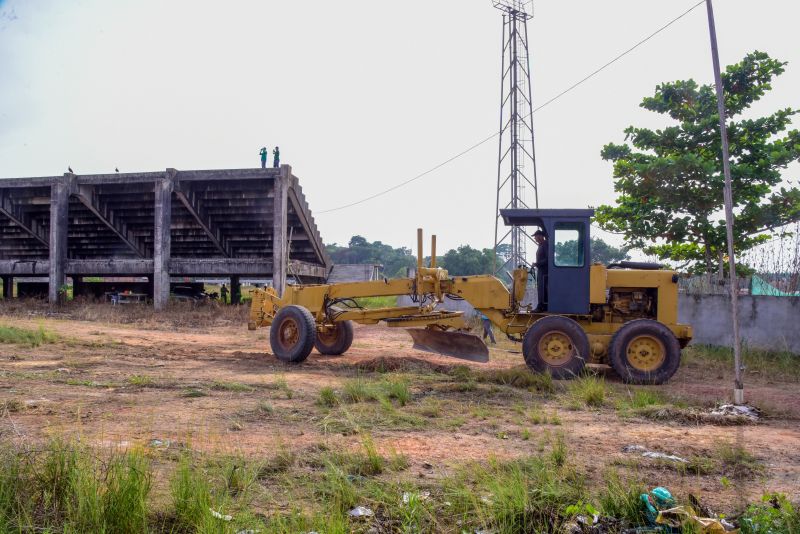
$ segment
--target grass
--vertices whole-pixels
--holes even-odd
[[[332,387],[327,386],[320,389],[319,396],[317,404],[324,407],[331,407],[335,406],[339,404],[339,399],[335,391]]]
[[[145,375],[133,375],[127,378],[128,385],[129,384],[136,387],[146,387],[151,386],[155,383],[152,377]]]
[[[285,378],[279,377],[275,381],[268,383],[264,386],[267,389],[274,390],[282,392],[287,399],[293,399],[294,393],[289,386]]]
[[[197,388],[187,388],[182,392],[181,396],[187,398],[198,398],[208,396],[206,392],[201,389]]]
[[[0,464],[0,532],[35,530],[73,532],[143,532],[147,530],[148,514],[148,496],[150,492],[152,476],[150,462],[141,451],[113,451],[108,458],[98,458],[87,448],[78,443],[54,440],[41,450],[20,451],[10,446],[4,447]],[[33,524],[42,526],[31,530]]]
[[[569,403],[570,407],[579,409],[584,406],[594,408],[602,407],[605,403],[607,394],[607,388],[604,378],[591,375],[585,375],[569,381],[567,387]]]
[[[346,381],[343,385],[342,396],[344,402],[352,403],[367,402],[367,401],[396,400],[400,406],[404,406],[411,400],[412,396],[408,381],[400,379],[386,379],[378,381],[371,380],[360,377]]]
[[[389,307],[395,307],[397,304],[397,296],[377,296],[375,297],[364,297],[356,298],[355,300],[358,305],[364,308],[371,309]]]
[[[13,344],[21,345],[31,347],[37,347],[44,344],[57,342],[60,339],[58,335],[47,330],[41,325],[36,329],[23,328],[5,325],[0,325],[0,343]]]
[[[641,506],[640,495],[647,491],[644,486],[636,482],[626,482],[621,479],[617,471],[609,470],[604,477],[605,484],[598,495],[599,506],[605,514],[611,517],[626,520],[631,524],[642,524],[646,520]]]
[[[239,392],[251,392],[256,389],[251,386],[238,382],[216,381],[211,384],[211,389],[218,391]]]
[[[644,524],[638,497],[645,489],[639,482],[624,480],[613,470],[605,473],[600,488],[594,487],[571,462],[563,434],[556,433],[541,440],[550,450],[512,460],[490,459],[454,465],[435,477],[420,477],[409,469],[408,459],[392,451],[381,450],[367,433],[353,450],[319,444],[302,449],[279,445],[267,460],[208,455],[187,451],[161,465],[139,449],[96,451],[76,442],[54,440],[40,447],[24,447],[6,442],[0,444],[0,532],[196,532],[232,534],[249,530],[270,533],[320,532],[339,533],[374,531],[419,533],[492,531],[499,534],[523,532],[559,532],[575,514],[593,511],[622,520],[621,529]],[[795,507],[783,495],[767,495],[762,503],[751,505],[744,514],[743,533],[796,532],[800,518]],[[714,454],[733,463],[751,462],[745,453],[721,446]],[[376,513],[370,520],[348,518],[348,513],[354,506],[367,506]]]
[[[525,365],[506,369],[497,369],[485,371],[476,371],[465,365],[456,365],[449,370],[448,374],[455,380],[455,384],[447,389],[462,392],[473,391],[477,389],[476,383],[486,383],[525,389],[535,393],[550,395],[555,393],[557,389],[551,375],[531,372]]]
[[[800,381],[800,358],[788,351],[780,351],[762,350],[743,347],[742,354],[742,361],[745,368],[744,376],[757,377],[784,382],[788,381],[793,382]],[[733,354],[731,348],[702,345],[691,345],[682,352],[683,362],[688,366],[703,367],[705,372],[713,371],[728,374],[733,372]]]
[[[713,458],[718,462],[720,472],[727,477],[735,479],[743,479],[755,477],[763,472],[764,466],[762,462],[740,445],[727,442],[718,442],[715,447],[713,453]]]

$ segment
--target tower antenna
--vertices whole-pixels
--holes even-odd
[[[527,241],[532,239],[522,227],[513,226],[506,232],[500,235],[500,210],[508,208],[538,208],[538,195],[533,123],[533,111],[527,23],[533,16],[532,0],[492,0],[493,6],[502,12],[503,22],[500,117],[495,232],[495,275],[521,265],[530,266],[526,258]],[[503,259],[502,263],[497,262],[498,255]]]

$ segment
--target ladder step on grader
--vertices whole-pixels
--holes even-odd
[[[546,278],[547,311],[539,311],[523,303],[530,274],[524,266],[512,270],[510,288],[493,275],[452,276],[444,269],[436,266],[436,240],[433,236],[430,267],[423,266],[422,229],[418,230],[417,268],[413,277],[360,282],[287,286],[282,297],[271,287],[254,290],[248,328],[270,327],[271,352],[281,361],[298,364],[306,359],[314,348],[324,355],[343,355],[353,342],[353,324],[379,324],[407,329],[414,341],[414,348],[478,362],[487,362],[490,354],[482,339],[469,333],[463,312],[444,310],[445,299],[466,300],[512,340],[521,342],[525,362],[534,372],[549,373],[556,379],[567,379],[580,375],[586,364],[609,364],[627,383],[660,384],[669,380],[679,367],[681,350],[692,338],[691,326],[678,323],[678,275],[655,264],[627,262],[612,265],[590,264],[590,221],[594,210],[528,209],[500,210],[506,226],[536,226],[547,235],[548,274]],[[366,309],[358,304],[357,298],[409,295],[414,305]]]

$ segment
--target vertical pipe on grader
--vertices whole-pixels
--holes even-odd
[[[417,231],[417,273],[419,274],[423,265],[423,232],[422,228],[418,228]]]
[[[432,235],[431,242],[431,258],[430,267],[432,268],[436,268],[436,235]]]

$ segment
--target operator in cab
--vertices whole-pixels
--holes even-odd
[[[533,234],[533,240],[538,246],[536,253],[535,265],[536,269],[537,295],[537,305],[533,312],[543,312],[547,311],[548,294],[547,288],[548,278],[548,254],[547,237],[544,231],[540,229]]]

